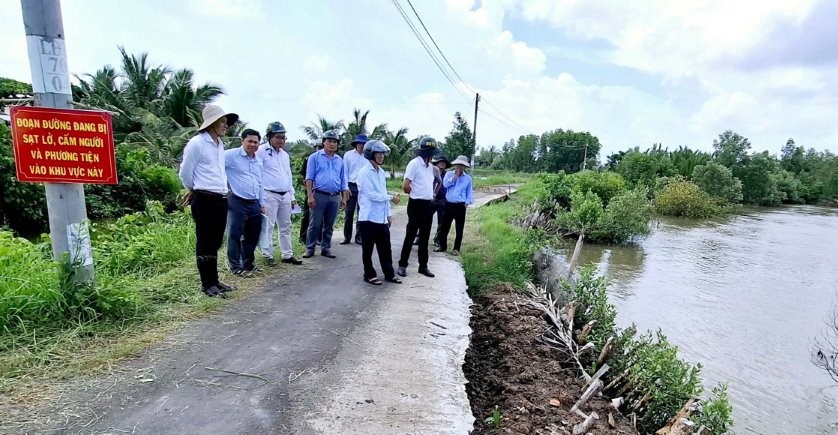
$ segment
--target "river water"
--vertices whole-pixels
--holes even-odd
[[[737,216],[715,221],[696,221],[668,219],[653,222],[653,233],[635,246],[613,247],[587,245],[582,254],[581,263],[595,266],[610,279],[610,298],[619,309],[618,322],[623,328],[634,322],[641,331],[661,329],[681,350],[682,359],[703,365],[703,379],[708,390],[718,382],[728,382],[735,420],[734,429],[738,434],[838,434],[838,385],[811,364],[810,355],[812,342],[825,327],[824,321],[838,295],[838,210],[806,206],[797,206],[781,209],[747,209]]]

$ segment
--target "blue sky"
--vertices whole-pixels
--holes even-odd
[[[590,131],[604,144],[601,158],[617,150],[660,143],[673,148],[682,145],[709,150],[716,135],[729,128],[751,139],[754,149],[777,152],[790,136],[802,145],[838,151],[836,73],[838,27],[830,25],[838,16],[838,7],[826,0],[783,1],[646,0],[637,2],[594,0],[411,0],[424,22],[465,83],[454,77],[456,88],[441,75],[405,23],[391,0],[330,0],[288,1],[235,0],[135,1],[73,0],[62,3],[70,71],[80,75],[119,61],[118,44],[133,53],[148,51],[152,62],[193,69],[198,80],[220,84],[228,94],[218,102],[260,130],[270,121],[280,120],[290,128],[291,140],[304,137],[298,126],[313,122],[319,113],[329,119],[350,119],[353,107],[369,110],[371,123],[387,122],[391,128],[408,127],[411,135],[430,134],[442,139],[450,129],[454,111],[462,111],[472,123],[471,89],[478,90],[488,103],[478,121],[478,146],[501,145],[510,138],[557,128]],[[0,76],[30,80],[19,0],[0,0],[3,25],[0,30]],[[408,14],[412,14],[406,0],[398,0]],[[514,120],[509,122],[495,107]]]

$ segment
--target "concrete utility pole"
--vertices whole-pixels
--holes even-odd
[[[475,156],[477,152],[476,139],[476,127],[477,123],[478,105],[480,98],[479,93],[476,93],[475,102],[474,118],[473,131],[472,143],[473,143],[474,150],[472,154],[470,163],[472,168],[474,168],[474,164]]]
[[[72,94],[68,70],[61,10],[59,0],[21,0],[22,11],[29,57],[35,106],[68,109],[72,108]],[[79,283],[91,283],[93,278],[93,267],[83,185],[72,183],[45,183],[51,240],[54,258],[61,261],[66,253],[73,268],[75,281]]]
[[[583,172],[586,168],[587,152],[588,145],[588,143],[586,140],[585,146],[583,158],[582,166],[582,170]]]

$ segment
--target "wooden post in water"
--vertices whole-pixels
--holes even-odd
[[[567,280],[570,281],[578,264],[579,259],[584,242],[584,230],[579,235],[571,260],[568,270],[567,276]]]

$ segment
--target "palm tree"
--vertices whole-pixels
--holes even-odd
[[[119,47],[122,58],[122,77],[124,81],[120,89],[125,99],[133,106],[149,110],[160,103],[166,86],[167,78],[172,72],[167,66],[150,66],[148,59],[148,53],[141,53],[138,57],[127,53],[123,47]]]
[[[391,178],[395,178],[396,169],[402,169],[412,157],[412,147],[414,142],[407,138],[408,129],[405,126],[394,132],[387,130],[383,133],[381,140],[385,142],[390,147],[391,151],[386,160],[386,165],[389,169]]]
[[[335,123],[327,120],[322,116],[318,114],[318,121],[314,122],[307,126],[301,126],[302,131],[313,141],[319,141],[325,131],[334,130],[340,135],[344,132],[346,128],[344,123],[341,119]]]
[[[142,126],[134,112],[134,108],[122,95],[117,82],[119,77],[115,69],[111,65],[107,65],[92,74],[79,75],[75,76],[79,82],[78,102],[90,107],[99,108],[113,113],[113,128],[117,140],[122,139],[125,134],[138,131]]]
[[[193,81],[194,71],[184,68],[174,73],[166,82],[162,97],[162,103],[159,111],[161,115],[170,117],[182,127],[196,125],[195,120],[200,119],[200,114],[203,107],[225,93],[219,86],[209,83],[195,88]]]

